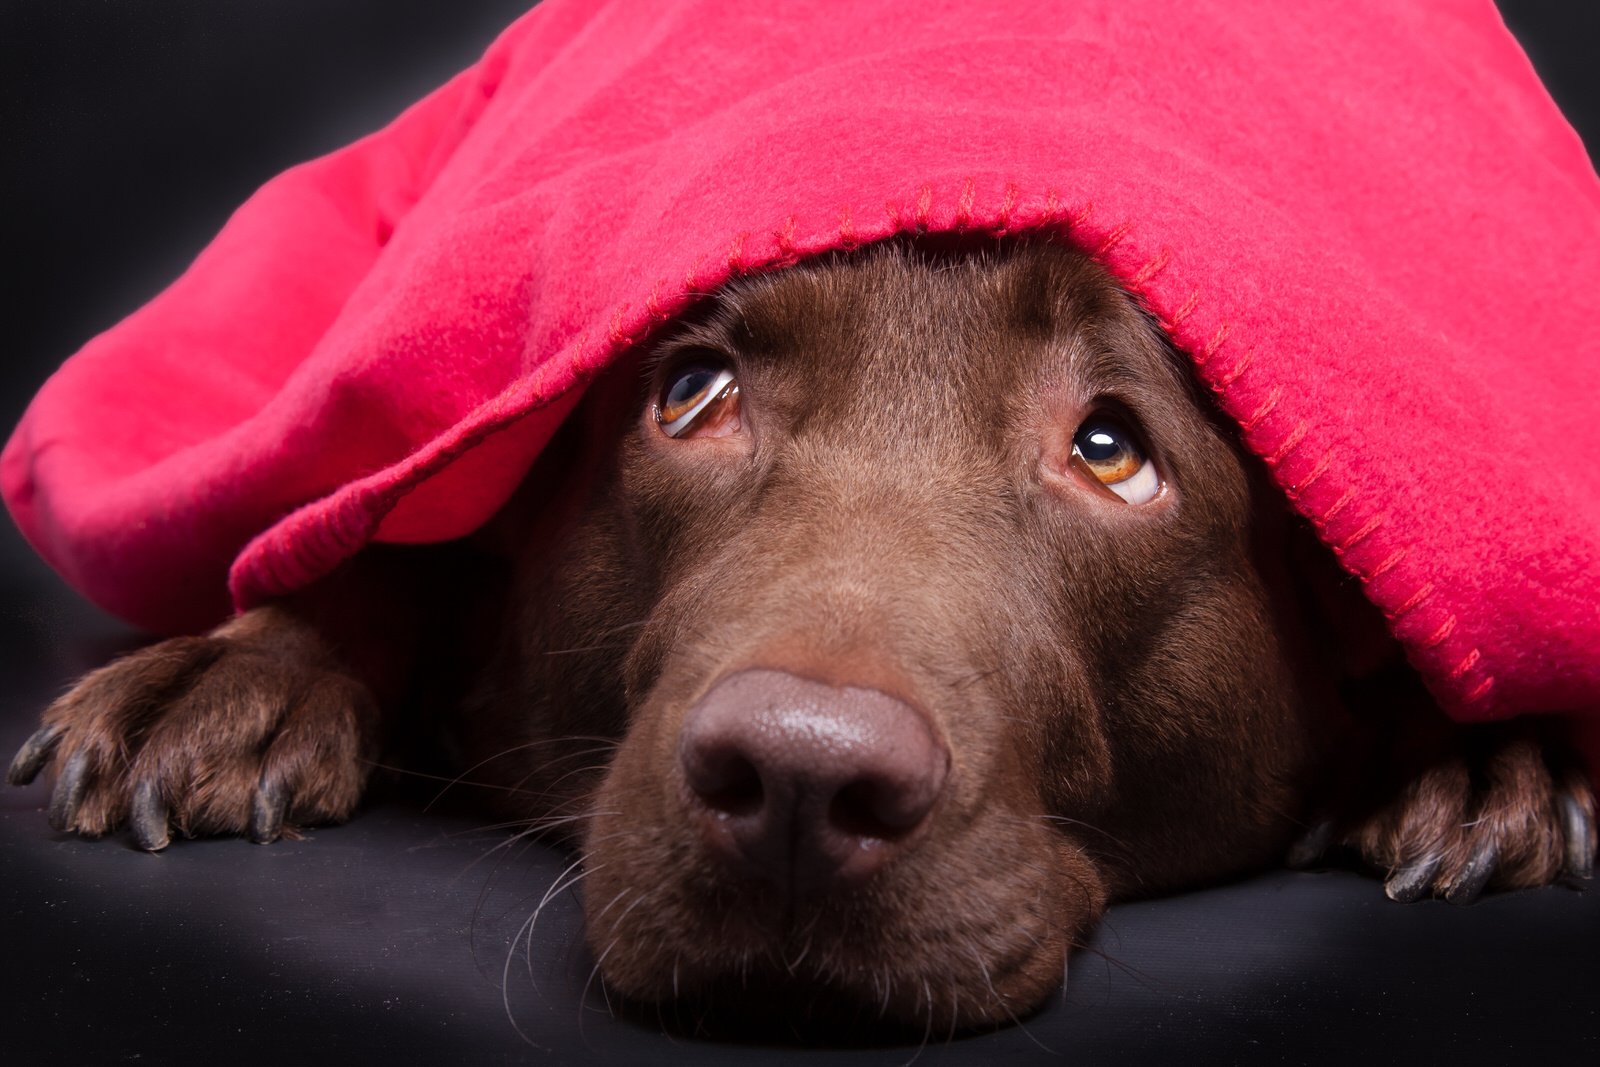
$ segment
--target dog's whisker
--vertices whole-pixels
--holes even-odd
[[[530,827],[525,823],[513,824],[523,827],[520,831],[490,845],[482,854],[470,861],[452,877],[460,878],[479,864],[499,853],[503,859],[517,844],[530,843],[551,827],[537,823]],[[583,822],[598,817],[618,814],[614,812],[590,810],[563,817],[559,821],[560,823]]]
[[[994,1003],[999,1005],[1011,1022],[1034,1044],[1047,1054],[1056,1055],[1055,1050],[1044,1044],[1022,1021],[1012,1009],[1007,998],[1000,993],[994,985],[990,970],[977,945],[968,942],[967,947],[978,967],[980,973]],[[1070,952],[1062,954],[1064,959]]]
[[[1122,839],[1098,826],[1086,821],[1071,817],[1053,814],[1040,814],[1036,818],[1052,824],[1071,826],[1087,830],[1100,836],[1115,845],[1124,849],[1128,848],[1127,843]]]
[[[918,1060],[927,1047],[931,1037],[935,1011],[934,1001],[931,986],[927,978],[923,977],[921,981],[926,1009],[926,1016],[924,1032],[917,1048],[913,1054],[901,1067],[910,1067]]]
[[[363,759],[362,763],[371,768],[422,780],[445,782],[449,786],[461,785],[473,788],[515,793],[523,792],[515,787],[485,782],[469,781],[460,775],[452,776],[420,771],[374,760]],[[424,810],[431,806],[443,794],[441,790]]]
[[[558,649],[543,650],[542,655],[551,657],[602,651],[610,651],[631,648],[631,643],[611,643],[609,644],[599,644]]]
[[[611,746],[620,744],[615,738],[581,735],[573,735],[556,738],[548,738],[529,741],[501,750],[474,763],[455,777],[448,779],[447,783],[429,803],[426,810],[431,808],[453,787],[464,784],[476,787],[495,788],[484,784],[469,781],[469,776],[490,763],[549,744],[569,744],[575,741],[589,741]],[[510,787],[507,791],[522,792],[518,787]],[[442,780],[444,776],[429,776]]]
[[[536,992],[538,987],[534,976],[532,950],[537,923],[545,908],[559,893],[572,888],[585,878],[599,870],[604,869],[604,865],[586,866],[586,857],[579,857],[557,877],[533,911],[526,924],[524,959],[531,983]],[[516,942],[514,938],[511,947],[511,955],[515,956]],[[575,876],[570,873],[577,869]]]
[[[555,792],[557,786],[569,779],[580,775],[605,771],[609,768],[609,764],[593,764],[567,771],[549,783],[548,792]]]

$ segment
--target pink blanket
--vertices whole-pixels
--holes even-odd
[[[158,631],[205,627],[233,606],[247,606],[314,580],[371,540],[427,542],[468,533],[501,504],[595,371],[728,278],[907,231],[1044,232],[1092,252],[1157,314],[1285,491],[1383,611],[1443,706],[1465,720],[1536,711],[1600,714],[1600,185],[1588,160],[1488,1],[1145,0],[877,3],[660,2],[601,5],[551,0],[510,27],[481,60],[374,135],[267,182],[168,291],[78,352],[42,390],[3,452],[3,494],[24,534],[72,584],[104,607]]]

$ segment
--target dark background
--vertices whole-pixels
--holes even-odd
[[[520,923],[564,863],[543,849],[506,858],[468,818],[393,802],[311,842],[260,849],[235,840],[175,846],[159,859],[49,833],[36,789],[0,793],[0,1062],[60,1062],[371,1062],[749,1062],[753,1052],[667,1041],[646,1028],[615,1024],[584,990],[588,966],[569,897],[542,923],[532,964],[517,967],[504,1009],[501,970]],[[184,268],[237,204],[277,171],[369,132],[470,61],[527,4],[516,0],[0,0],[0,84],[6,347],[0,362],[0,430],[14,424],[33,391],[60,359],[151,297]],[[1069,996],[1021,1030],[927,1051],[918,1062],[1211,1062],[1600,1062],[1599,901],[1561,889],[1497,897],[1470,909],[1388,905],[1376,884],[1349,874],[1275,873],[1237,885],[1115,909],[1090,952],[1077,956]],[[139,637],[66,593],[0,519],[0,747],[7,756],[55,689]],[[1501,9],[1593,153],[1600,144],[1600,2],[1505,0]],[[832,1054],[833,1062],[904,1063],[914,1050]],[[790,1062],[791,1054],[768,1049],[760,1062]]]

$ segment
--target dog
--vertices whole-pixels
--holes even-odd
[[[1023,1016],[1061,983],[1067,956],[1111,901],[1167,892],[1346,847],[1386,875],[1391,897],[1452,899],[1590,875],[1595,847],[1593,792],[1556,726],[1541,722],[1457,727],[1435,709],[1372,610],[1303,528],[1148,314],[1090,256],[1053,242],[929,239],[885,242],[730,283],[627,364],[600,378],[501,513],[466,541],[427,547],[372,547],[320,584],[198,636],[165,641],[94,672],[52,706],[9,770],[15,784],[53,767],[52,826],[93,837],[127,826],[141,849],[162,849],[173,835],[244,833],[263,843],[353,815],[375,762],[399,734],[444,727],[460,754],[460,776],[507,816],[563,839],[582,857],[588,937],[607,985],[625,998],[829,1021],[866,1016],[912,1027],[989,1027]]]

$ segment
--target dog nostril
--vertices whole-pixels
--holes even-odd
[[[932,815],[949,773],[950,755],[918,708],[883,691],[822,683],[777,671],[752,668],[726,677],[686,710],[677,752],[688,803],[686,814],[708,848],[746,874],[771,880],[788,893],[865,876],[891,860]]]
[[[829,804],[828,819],[835,830],[856,838],[893,839],[903,835],[916,827],[925,813],[907,811],[898,792],[892,785],[873,779],[858,779],[840,789]]]
[[[689,784],[695,793],[706,806],[719,814],[736,817],[751,814],[760,810],[764,797],[764,790],[759,771],[749,759],[739,752],[731,751],[717,754],[700,762],[689,775]]]

